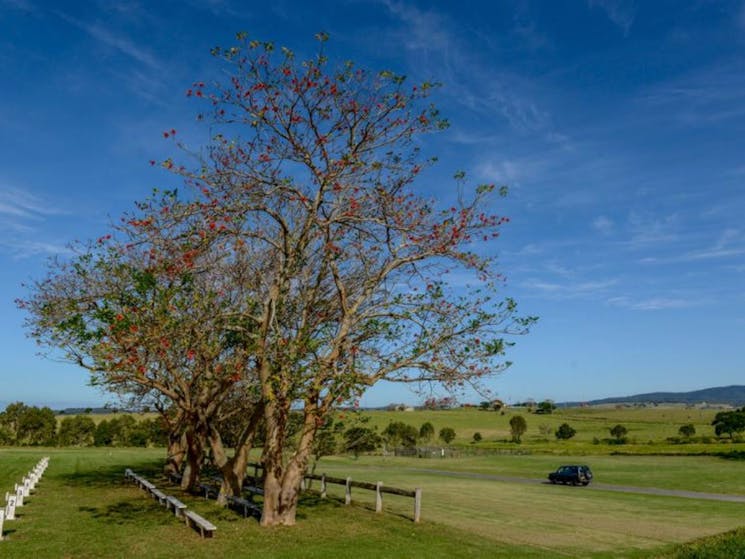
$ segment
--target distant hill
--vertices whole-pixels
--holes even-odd
[[[614,397],[595,400],[581,403],[592,405],[623,403],[666,403],[699,404],[703,402],[711,404],[727,404],[738,407],[745,405],[745,385],[732,385],[730,386],[709,388],[687,392],[655,392],[622,397]],[[566,402],[559,405],[568,407],[579,405],[581,402]]]

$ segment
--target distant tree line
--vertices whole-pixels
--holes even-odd
[[[0,445],[9,446],[133,446],[141,447],[152,446],[165,446],[167,442],[167,432],[159,419],[145,419],[138,421],[132,415],[124,414],[109,420],[102,420],[97,425],[89,415],[80,415],[65,417],[58,425],[54,410],[48,407],[29,406],[21,402],[16,402],[8,405],[4,411],[0,413]]]

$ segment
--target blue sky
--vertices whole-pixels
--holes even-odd
[[[190,83],[218,76],[209,48],[230,45],[237,30],[309,54],[316,47],[312,36],[321,29],[330,33],[329,57],[443,82],[434,99],[453,125],[446,133],[427,139],[426,149],[441,160],[418,187],[445,200],[453,190],[447,177],[462,168],[475,180],[509,184],[511,196],[496,210],[512,217],[497,246],[501,268],[508,278],[505,294],[517,298],[523,312],[540,316],[540,322],[509,354],[515,365],[491,384],[499,396],[510,401],[528,399],[581,400],[659,390],[679,391],[745,382],[745,3],[741,1],[635,2],[621,0],[434,2],[349,0],[334,2],[197,0],[180,2],[44,2],[36,0],[0,0],[0,347],[0,406],[15,400],[58,407],[101,403],[105,397],[86,385],[86,374],[70,365],[38,358],[36,345],[22,331],[23,314],[12,301],[26,292],[21,284],[43,276],[47,258],[65,254],[67,241],[99,237],[110,222],[156,186],[170,186],[172,179],[147,162],[175,154],[160,133],[173,127],[192,146],[204,141],[207,133],[193,122],[197,107],[183,96]],[[403,388],[379,387],[362,399],[367,406],[420,399]]]

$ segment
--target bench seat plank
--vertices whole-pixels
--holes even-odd
[[[184,513],[185,521],[187,525],[192,525],[198,528],[202,537],[212,537],[217,528],[210,522],[195,512],[190,510],[185,510]]]
[[[262,508],[256,504],[246,499],[239,497],[232,496],[228,496],[227,499],[229,504],[238,507],[242,508],[242,513],[244,517],[253,516],[260,519],[262,514]]]
[[[160,504],[165,505],[166,505],[166,503],[167,495],[160,490],[154,487],[151,491],[152,496],[158,500]]]

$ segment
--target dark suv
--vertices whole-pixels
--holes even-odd
[[[558,468],[555,472],[551,472],[548,476],[549,481],[554,484],[559,483],[577,485],[581,484],[585,486],[589,484],[593,477],[593,475],[589,467],[585,465],[566,465]]]

